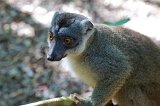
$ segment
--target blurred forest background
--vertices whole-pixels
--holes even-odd
[[[126,17],[132,18],[132,19],[123,26],[129,28],[130,28],[139,32],[147,35],[151,38],[156,42],[160,44],[160,0],[0,0],[0,106],[15,106],[32,102],[71,94],[72,93],[76,93],[84,95],[88,94],[89,95],[92,90],[91,88],[79,81],[77,77],[70,70],[66,64],[61,64],[61,62],[49,62],[45,60],[46,55],[47,45],[47,34],[53,14],[57,11],[64,12],[73,12],[82,14],[90,18],[94,22],[98,23],[109,22],[115,22]]]

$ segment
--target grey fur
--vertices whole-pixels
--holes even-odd
[[[160,48],[153,43],[149,38],[139,33],[132,30],[120,27],[113,27],[99,24],[95,24],[92,28],[90,23],[89,27],[88,25],[89,31],[82,27],[81,22],[87,19],[86,17],[76,14],[67,13],[63,13],[56,17],[60,21],[52,20],[57,22],[50,27],[53,28],[63,19],[69,19],[71,18],[75,21],[68,24],[70,25],[65,27],[72,33],[71,35],[75,33],[75,36],[80,37],[79,45],[74,48],[65,51],[67,58],[74,70],[81,79],[88,84],[94,88],[94,90],[90,104],[92,103],[93,106],[102,106],[105,104],[110,102],[110,100],[116,101],[118,104],[118,106],[160,106]],[[62,31],[59,27],[59,31],[64,34],[67,29]],[[88,102],[87,100],[86,104],[83,100],[82,105],[87,106]],[[72,30],[73,25],[76,30]],[[55,34],[59,34],[57,33],[53,32]]]

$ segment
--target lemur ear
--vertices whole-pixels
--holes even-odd
[[[56,18],[60,13],[59,12],[55,12],[52,19],[51,25],[55,25],[56,19]]]
[[[91,23],[92,22],[87,19],[81,21],[82,28],[84,33],[86,33],[94,28],[94,25]]]

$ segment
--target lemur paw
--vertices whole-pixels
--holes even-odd
[[[73,93],[75,94],[71,94],[70,96],[73,101],[79,106],[93,106],[91,102],[91,101],[85,99],[78,95],[79,94]]]

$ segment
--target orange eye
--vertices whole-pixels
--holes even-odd
[[[69,37],[65,37],[63,40],[63,43],[68,46],[69,46],[73,45],[74,41],[73,38]]]
[[[48,39],[52,41],[55,37],[50,33],[48,35]]]

